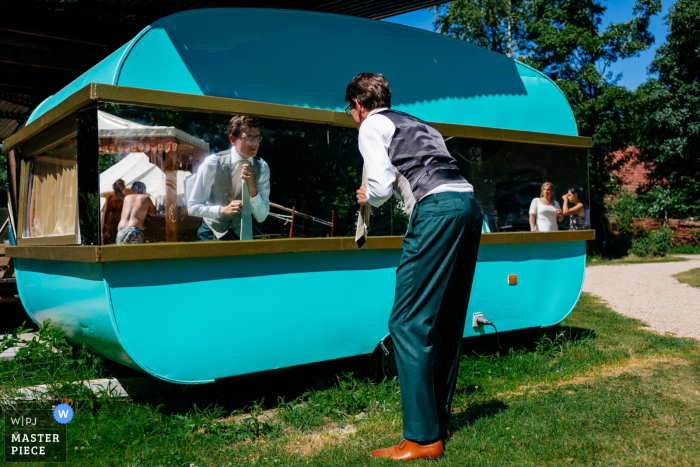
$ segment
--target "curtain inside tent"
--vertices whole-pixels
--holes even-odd
[[[77,218],[77,148],[76,139],[58,145],[35,157],[32,166],[30,178],[30,190],[28,216],[28,232],[30,237],[37,237],[76,234]]]

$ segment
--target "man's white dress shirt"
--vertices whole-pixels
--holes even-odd
[[[215,177],[218,157],[214,154],[207,157],[200,166],[196,175],[193,189],[187,204],[189,215],[215,219],[220,217],[219,210],[221,206],[208,204]],[[252,214],[258,222],[263,222],[266,218],[270,209],[269,197],[270,189],[270,170],[268,164],[261,159],[256,159],[260,167],[260,175],[256,185],[258,192],[255,197],[250,198],[252,210]],[[232,170],[237,162],[245,160],[239,154],[233,145],[230,152]]]
[[[392,121],[385,116],[377,113],[388,108],[379,108],[371,111],[368,116],[362,123],[359,130],[358,143],[364,162],[367,174],[367,196],[369,204],[376,207],[380,206],[391,197],[393,190],[393,185],[396,179],[394,168],[388,154],[389,148],[396,129]],[[443,192],[473,192],[473,186],[466,181],[461,183],[451,183],[440,185],[429,192],[421,199],[433,194]]]

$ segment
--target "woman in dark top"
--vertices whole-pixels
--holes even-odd
[[[588,216],[583,203],[583,192],[581,188],[575,186],[570,188],[567,194],[563,195],[563,214],[570,217],[569,230],[583,230],[589,228]]]

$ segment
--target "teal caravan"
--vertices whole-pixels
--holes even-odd
[[[502,331],[553,325],[565,319],[577,302],[584,280],[586,241],[595,238],[592,230],[570,231],[566,217],[553,232],[530,231],[529,208],[544,182],[553,182],[557,201],[574,185],[588,192],[587,153],[591,140],[579,136],[570,105],[555,84],[541,73],[507,57],[441,35],[383,22],[329,14],[265,9],[212,9],[179,13],[157,21],[68,86],[39,105],[24,128],[2,143],[8,155],[14,245],[5,251],[16,260],[17,284],[23,305],[35,322],[53,321],[75,345],[86,344],[107,358],[173,383],[196,384],[371,353],[389,344],[385,340],[403,234],[408,220],[398,199],[372,211],[368,243],[358,251],[353,238],[358,209],[353,200],[363,168],[353,121],[343,112],[345,87],[358,72],[382,72],[392,87],[392,107],[426,120],[438,129],[470,182],[486,218],[464,338],[493,332],[492,328],[472,327],[473,314],[481,313]],[[187,203],[198,168],[208,155],[230,148],[226,125],[233,115],[257,116],[262,125],[258,156],[270,166],[270,216],[254,223],[252,241],[196,241],[202,219],[188,211]],[[144,221],[144,244],[115,245],[114,230],[122,211],[116,185],[122,182],[126,195],[137,180],[143,183],[157,211]]]

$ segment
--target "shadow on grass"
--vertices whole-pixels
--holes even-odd
[[[380,381],[383,377],[376,372],[377,365],[372,363],[369,356],[361,356],[300,366],[283,371],[261,375],[222,379],[213,384],[197,386],[181,386],[167,383],[157,385],[161,389],[159,394],[135,398],[153,405],[165,404],[161,412],[168,414],[184,414],[190,411],[194,405],[201,408],[216,405],[227,411],[247,411],[253,402],[261,403],[264,408],[271,408],[277,406],[279,400],[291,401],[303,395],[310,390],[322,391],[337,386],[339,378],[351,372],[354,378]],[[574,341],[595,337],[594,330],[559,325],[548,328],[536,328],[500,333],[501,349],[497,345],[495,335],[472,337],[464,340],[462,348],[463,355],[507,355],[510,348],[527,352],[534,351],[542,338],[547,337],[553,340],[562,332],[567,340]],[[489,413],[499,406],[494,401],[479,409],[474,407],[475,413]]]
[[[507,355],[510,349],[528,352],[534,351],[538,347],[538,343],[544,338],[554,340],[559,335],[563,333],[565,340],[572,342],[577,342],[589,339],[596,338],[596,330],[570,326],[556,325],[548,328],[533,328],[499,333],[499,338],[494,334],[465,338],[462,345],[462,354],[467,356],[478,355],[488,356],[495,355]],[[500,348],[498,344],[500,338]]]
[[[508,409],[508,405],[500,400],[494,399],[478,404],[474,404],[465,410],[453,414],[450,420],[450,427],[453,434],[459,431],[463,428],[468,427],[480,419],[485,418],[491,418]]]
[[[354,378],[363,379],[372,377],[372,369],[367,356],[362,356],[300,366],[278,372],[217,380],[214,384],[191,386],[153,383],[164,390],[159,394],[151,395],[135,398],[138,402],[145,402],[151,405],[166,404],[160,411],[165,414],[185,414],[191,411],[194,405],[200,408],[216,405],[228,412],[239,411],[247,412],[256,401],[266,409],[277,407],[279,400],[292,401],[311,390],[322,391],[336,386],[339,378],[351,372]]]
[[[188,386],[166,383],[137,371],[109,361],[103,362],[105,374],[122,380],[132,378],[140,379],[141,395],[128,390],[135,402],[144,403],[153,407],[163,404],[160,412],[170,415],[187,415],[195,407],[199,410],[216,406],[227,412],[247,412],[255,405],[268,409],[278,406],[280,400],[293,401],[311,391],[323,391],[338,386],[339,379],[350,373],[357,380],[371,379],[379,382],[383,377],[377,374],[378,365],[367,355],[300,366],[278,372],[217,380],[215,384]],[[507,355],[510,349],[526,352],[534,352],[544,337],[554,341],[562,333],[567,341],[577,341],[595,337],[594,331],[584,328],[558,325],[547,328],[536,328],[500,333],[500,349],[494,334],[468,338],[463,341],[462,354],[471,356]]]

